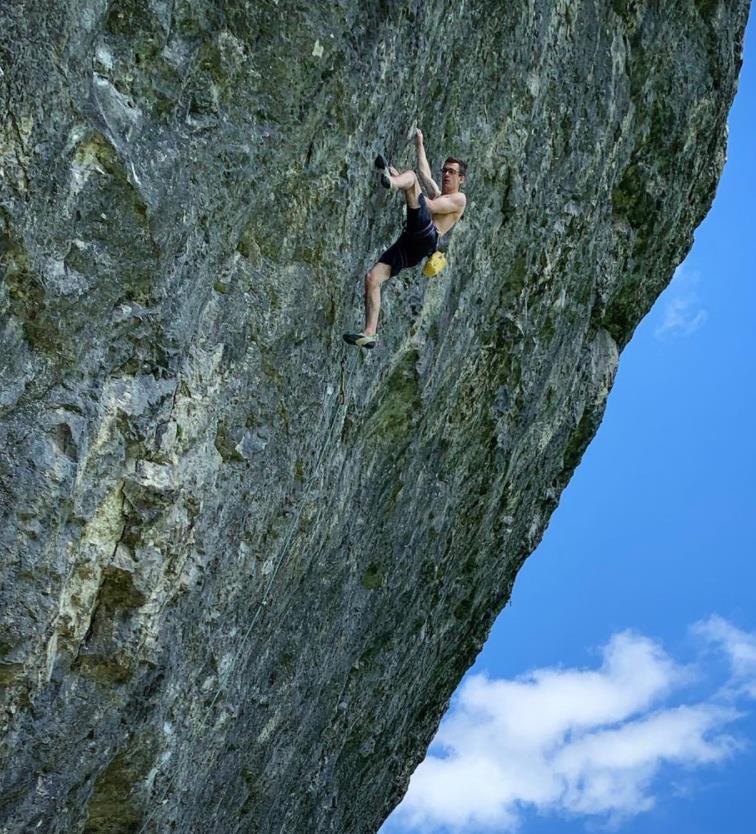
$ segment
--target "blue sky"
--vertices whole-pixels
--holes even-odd
[[[402,809],[382,829],[383,834],[479,834],[564,834],[609,829],[625,834],[668,834],[671,827],[689,834],[752,834],[752,796],[756,781],[756,401],[754,386],[756,363],[756,209],[756,23],[751,15],[739,90],[729,120],[728,161],[711,211],[696,233],[693,249],[624,352],[602,426],[562,498],[543,541],[519,575],[511,601],[497,621],[489,641],[463,683]]]

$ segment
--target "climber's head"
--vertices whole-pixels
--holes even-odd
[[[464,182],[467,167],[465,162],[449,156],[445,161],[442,170],[442,193],[453,193],[459,191]]]

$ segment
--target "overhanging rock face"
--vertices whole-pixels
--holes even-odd
[[[526,2],[330,2],[169,0],[37,0],[0,6],[0,214],[2,602],[0,609],[0,692],[4,701],[0,771],[0,832],[372,833],[401,796],[455,686],[479,648],[600,420],[621,349],[690,246],[693,231],[711,204],[724,157],[726,118],[737,80],[747,0],[530,0]],[[379,346],[370,356],[341,344],[341,333],[361,323],[361,277],[402,223],[401,199],[377,189],[370,165],[380,149],[400,167],[412,166],[411,125],[423,128],[434,168],[450,153],[469,161],[468,211],[455,234],[447,271],[432,282],[408,272],[386,285]]]

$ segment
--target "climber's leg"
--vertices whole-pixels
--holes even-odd
[[[381,180],[383,185],[387,188],[396,188],[404,192],[408,208],[417,209],[419,206],[419,197],[422,192],[420,186],[416,173],[411,170],[400,172],[395,168],[387,163],[384,157],[379,154],[375,160],[375,166],[381,174]]]
[[[364,335],[376,335],[380,309],[381,287],[391,276],[391,266],[382,262],[377,262],[368,272],[365,278],[365,326],[363,331]]]
[[[420,186],[416,173],[412,170],[408,170],[403,172],[394,174],[389,173],[384,175],[391,185],[403,191],[405,196],[406,202],[409,208],[417,209],[419,206],[419,197],[422,192]]]
[[[361,333],[345,333],[342,338],[349,344],[371,349],[375,346],[377,326],[380,308],[381,285],[392,276],[392,271],[398,272],[398,267],[392,267],[389,263],[377,262],[368,272],[365,278],[365,289],[364,293],[365,305],[365,327]],[[384,254],[396,253],[400,242],[398,242]]]

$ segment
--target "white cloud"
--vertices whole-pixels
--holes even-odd
[[[664,304],[661,323],[655,328],[654,335],[659,339],[689,336],[701,328],[705,323],[708,317],[708,312],[700,304],[700,300],[695,288],[700,280],[700,274],[681,265],[677,269],[669,286],[663,296]]]
[[[745,694],[752,698],[756,698],[756,636],[740,630],[719,616],[714,615],[707,620],[696,624],[693,628],[694,633],[723,650],[727,656],[732,670],[732,678],[729,682],[729,689],[736,694]]]
[[[663,764],[697,768],[726,760],[739,748],[737,740],[725,730],[741,714],[716,694],[692,704],[669,703],[694,676],[690,668],[679,665],[654,641],[630,631],[614,635],[603,651],[603,662],[598,669],[543,668],[513,680],[492,680],[484,675],[472,675],[461,686],[449,716],[444,720],[427,757],[412,777],[409,792],[386,828],[395,830],[468,832],[472,830],[510,831],[516,828],[527,806],[540,812],[597,817],[611,823],[650,809],[654,804],[657,779]],[[756,697],[756,638],[715,617],[694,627],[694,634],[727,653],[742,693]]]

